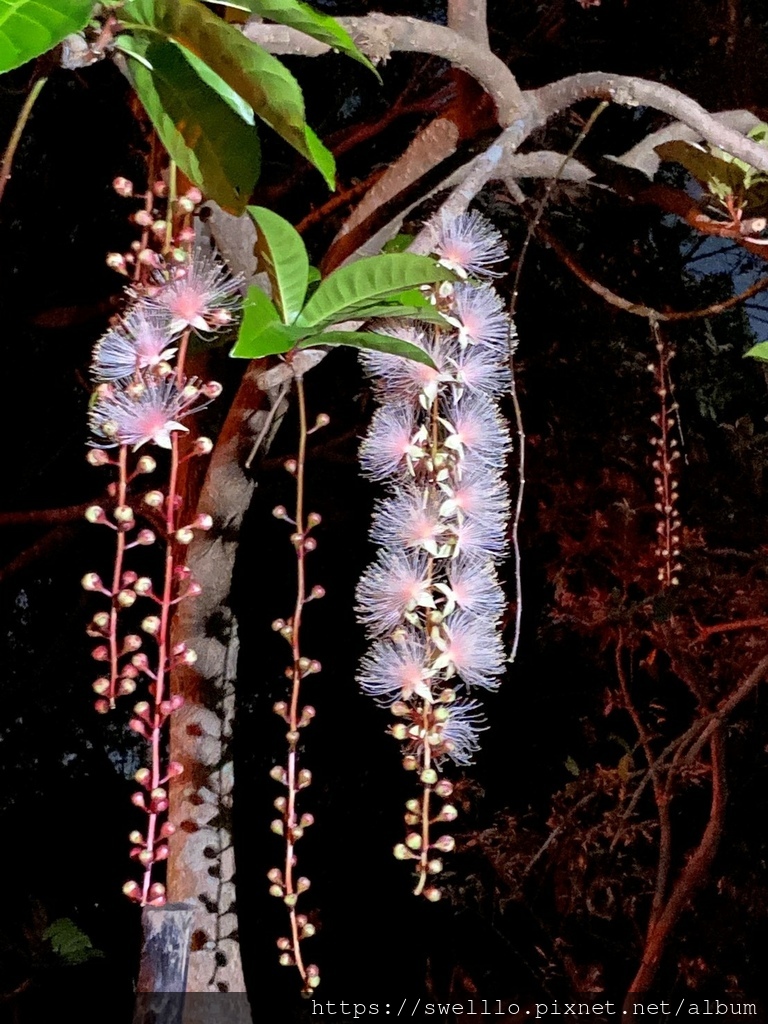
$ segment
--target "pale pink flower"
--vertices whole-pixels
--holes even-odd
[[[508,543],[506,535],[506,522],[501,530],[496,523],[487,523],[477,518],[465,517],[454,528],[456,536],[456,552],[471,556],[495,560],[500,560],[506,557],[508,553]]]
[[[209,250],[197,249],[187,264],[172,269],[170,278],[149,301],[155,306],[167,313],[171,321],[171,329],[175,334],[191,328],[199,332],[213,332],[233,321],[233,313],[240,303],[240,279],[231,277],[227,269]]]
[[[428,664],[426,646],[419,636],[413,632],[398,642],[390,639],[379,641],[361,663],[357,681],[364,692],[375,699],[382,706],[389,706],[397,700],[409,700],[416,696],[427,702],[433,702],[429,682],[432,674]]]
[[[421,548],[434,555],[440,544],[445,525],[440,518],[438,505],[433,501],[425,500],[424,495],[416,487],[406,486],[398,491],[394,496],[379,502],[374,512],[370,536],[375,543],[383,546],[404,549]]]
[[[482,712],[480,703],[476,701],[459,700],[448,706],[450,714],[439,730],[442,743],[442,754],[451,758],[457,765],[466,766],[473,763],[475,754],[480,746],[480,733],[487,728],[487,720]]]
[[[486,559],[465,554],[452,559],[448,568],[448,587],[457,606],[488,621],[497,621],[504,613],[506,601],[493,565]]]
[[[509,434],[495,406],[482,396],[471,396],[467,395],[458,400],[454,397],[446,402],[440,413],[450,425],[450,435],[452,439],[448,446],[454,447],[462,457],[469,455],[472,459],[499,469],[504,468],[511,447]]]
[[[164,311],[153,308],[146,303],[139,303],[131,309],[126,317],[114,328],[109,331],[95,344],[92,371],[94,378],[101,381],[117,381],[130,377],[139,370],[154,368],[159,363],[169,359],[176,353],[168,315]]]
[[[479,287],[468,283],[460,283],[455,286],[453,294],[453,315],[461,322],[462,326],[459,331],[460,341],[492,347],[502,358],[508,357],[510,334],[512,326],[501,299],[495,289],[487,285]]]
[[[455,376],[459,385],[473,395],[478,394],[493,400],[510,390],[511,378],[508,364],[505,357],[501,357],[497,351],[477,345],[464,347],[455,358]]]
[[[498,688],[505,670],[503,645],[498,633],[496,624],[466,612],[457,611],[446,620],[445,625],[447,636],[443,651],[444,659],[453,666],[457,674],[467,687],[477,686],[491,690]]]
[[[373,418],[367,434],[361,446],[359,456],[363,471],[373,480],[384,480],[403,469],[417,429],[416,422],[416,412],[411,403],[398,402],[385,405],[378,409]]]
[[[379,332],[408,342],[420,348],[430,356],[437,370],[422,363],[396,355],[368,350],[364,350],[361,355],[363,365],[367,373],[374,378],[375,392],[382,402],[402,401],[415,403],[422,392],[436,394],[447,359],[446,344],[442,338],[409,325],[395,325],[382,328]]]
[[[171,449],[171,433],[188,431],[179,421],[190,412],[202,394],[193,382],[180,384],[174,375],[162,379],[146,374],[142,379],[121,390],[110,387],[105,388],[90,413],[90,425],[99,445],[131,445],[134,451],[149,441],[165,449]]]
[[[432,251],[438,255],[440,263],[463,277],[471,276],[484,277],[500,276],[492,267],[507,256],[507,251],[501,235],[483,215],[475,210],[455,217],[449,217],[442,213],[428,225],[432,240]]]
[[[358,618],[371,636],[381,636],[391,633],[403,622],[406,612],[413,611],[419,604],[435,606],[429,595],[429,573],[427,556],[422,552],[380,551],[376,562],[369,566],[359,582],[356,592]]]

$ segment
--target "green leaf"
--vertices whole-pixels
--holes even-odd
[[[369,332],[353,332],[337,331],[335,332],[325,332],[299,341],[297,347],[301,349],[312,348],[325,345],[336,346],[346,346],[391,354],[410,359],[435,369],[435,364],[427,353],[416,345],[391,336]]]
[[[372,71],[380,79],[378,72],[368,59],[359,50],[346,30],[333,18],[316,10],[300,0],[242,0],[243,4],[252,12],[277,23],[291,27],[339,51],[356,60]]]
[[[69,966],[75,966],[86,962],[92,959],[104,956],[103,952],[94,948],[88,936],[69,918],[59,918],[52,922],[43,934],[43,938],[49,941],[55,954]]]
[[[717,156],[697,145],[679,140],[675,140],[655,147],[656,152],[662,160],[679,163],[698,181],[712,193],[720,198],[742,191],[745,186],[745,177],[749,166],[743,162],[736,160],[728,154]]]
[[[288,221],[264,207],[248,206],[248,212],[257,227],[257,240],[255,250],[261,267],[268,274],[272,288],[273,299],[284,323],[293,323],[303,307],[309,280],[309,262],[306,249],[300,235]]]
[[[130,29],[143,28],[182,45],[200,59],[252,108],[255,113],[320,170],[330,188],[334,187],[334,158],[306,124],[303,96],[296,80],[276,58],[248,39],[236,27],[225,22],[195,0],[127,0],[121,15],[121,24]]]
[[[270,355],[282,354],[289,351],[296,346],[297,339],[293,330],[287,325],[278,322],[267,327],[254,336],[246,337],[241,333],[235,345],[230,354],[233,358],[257,359]]]
[[[744,358],[748,357],[764,361],[768,361],[768,341],[763,341],[758,343],[751,348],[744,354]]]
[[[190,51],[182,48],[185,58],[202,80],[220,96],[241,119],[251,126],[255,126],[255,116],[252,108],[218,75],[203,61]]]
[[[309,300],[296,322],[308,326],[356,318],[350,311],[367,304],[372,306],[374,301],[391,297],[403,291],[420,285],[454,279],[453,275],[429,257],[410,254],[386,254],[362,259],[336,270],[322,282]]]
[[[385,243],[382,249],[383,253],[392,253],[403,252],[408,249],[416,236],[408,233],[400,233]]]
[[[0,73],[7,72],[52,49],[68,35],[81,31],[89,21],[94,0],[0,0]]]
[[[248,124],[233,104],[228,85],[224,84],[224,94],[216,88],[214,78],[208,84],[197,72],[199,62],[191,63],[184,49],[167,40],[151,41],[142,34],[136,34],[129,43],[139,56],[149,63],[151,71],[138,59],[129,61],[129,72],[137,93],[165,148],[187,177],[226,210],[236,215],[242,213],[257,180],[260,168],[260,145],[256,129]]]

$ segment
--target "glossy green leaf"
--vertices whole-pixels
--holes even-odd
[[[256,338],[266,330],[274,325],[280,324],[280,317],[278,311],[265,293],[257,285],[251,285],[248,290],[243,307],[243,314],[238,334],[238,343],[247,343]]]
[[[744,355],[745,358],[749,357],[763,361],[768,361],[768,341],[763,341],[758,343],[748,350]]]
[[[303,96],[295,79],[279,60],[248,39],[234,26],[227,23],[207,9],[199,0],[127,0],[121,15],[121,23],[129,29],[144,28],[182,45],[201,60],[249,105],[258,116],[319,169],[330,187],[334,188],[334,163],[332,154],[325,148],[306,123]]]
[[[182,48],[185,58],[202,80],[220,96],[241,119],[251,126],[255,126],[255,116],[252,108],[218,75],[202,60],[190,51]]]
[[[89,21],[93,6],[93,0],[0,0],[0,73],[9,71],[53,49],[68,35],[81,31]]]
[[[236,343],[230,354],[233,358],[241,358],[254,359],[287,352],[297,345],[296,329],[277,321],[255,334],[247,336],[242,327]]]
[[[297,348],[304,349],[327,345],[334,346],[346,346],[386,353],[403,357],[426,365],[435,369],[435,364],[426,352],[417,346],[398,338],[371,332],[336,331],[322,333],[299,341]]]
[[[332,17],[316,10],[300,0],[240,0],[252,13],[297,30],[345,54],[361,63],[380,77],[372,64],[359,50],[346,30]]]
[[[248,206],[248,212],[257,227],[257,239],[255,251],[259,260],[259,267],[268,274],[272,288],[272,297],[284,323],[292,323],[301,311],[306,295],[309,277],[309,262],[306,249],[300,235],[288,221],[264,207]]]
[[[183,48],[162,39],[155,41],[137,33],[130,41],[131,48],[151,66],[151,70],[137,59],[129,60],[129,73],[137,93],[170,156],[189,179],[199,186],[205,194],[231,213],[241,215],[257,180],[260,168],[260,146],[257,132],[233,107],[230,97],[223,96],[200,77],[196,69],[187,59]]]
[[[49,942],[55,954],[68,966],[77,966],[95,958],[100,958],[105,955],[101,950],[94,948],[90,939],[70,918],[58,918],[52,922],[42,935]]]
[[[309,326],[354,318],[348,312],[365,304],[372,306],[374,301],[389,298],[405,290],[424,284],[454,279],[452,273],[439,266],[430,257],[407,254],[385,254],[362,259],[336,270],[320,284],[306,305],[297,322]]]

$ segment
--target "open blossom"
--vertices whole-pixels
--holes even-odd
[[[442,213],[428,225],[432,238],[432,251],[438,255],[440,263],[461,276],[494,277],[500,272],[491,269],[507,256],[507,251],[501,235],[483,215],[475,210],[452,218]]]
[[[480,703],[476,701],[459,700],[448,706],[447,718],[440,728],[441,753],[451,758],[457,765],[466,766],[473,763],[474,755],[480,747],[480,732],[485,731],[487,720],[482,712]]]
[[[511,383],[511,376],[505,359],[500,359],[498,352],[483,346],[474,345],[463,348],[453,362],[455,366],[455,377],[459,385],[473,395],[481,395],[492,400],[496,399],[509,390]]]
[[[153,308],[148,303],[141,303],[136,305],[118,325],[110,330],[96,343],[92,368],[94,379],[101,381],[116,381],[126,379],[141,370],[154,368],[160,363],[173,357],[177,350],[167,314],[161,310]]]
[[[209,251],[197,248],[189,263],[172,270],[170,279],[149,301],[157,308],[166,312],[171,321],[171,329],[175,334],[190,328],[200,332],[213,332],[230,323],[233,318],[233,310],[239,305],[241,280],[231,277],[225,266]]]
[[[171,449],[171,433],[186,432],[187,428],[179,421],[190,412],[202,393],[193,382],[180,384],[174,375],[161,379],[147,374],[141,380],[120,391],[110,386],[105,387],[90,414],[90,425],[98,445],[131,445],[135,451],[148,441],[167,449]]]
[[[422,392],[436,394],[447,364],[449,351],[445,341],[435,334],[408,325],[398,326],[379,329],[379,333],[386,334],[408,342],[420,348],[428,354],[437,368],[392,354],[365,350],[362,355],[363,364],[368,374],[374,378],[374,386],[378,397],[384,402],[401,401],[412,403],[417,400]]]
[[[405,464],[417,430],[416,411],[411,403],[395,402],[383,406],[375,413],[367,435],[361,446],[359,456],[363,471],[374,480],[383,480],[397,473]]]
[[[439,513],[439,504],[433,499],[426,497],[416,486],[405,486],[394,496],[379,503],[374,513],[371,531],[371,538],[375,543],[388,547],[404,549],[421,548],[435,555],[445,530],[445,523]]]
[[[465,395],[459,400],[453,395],[441,404],[441,413],[450,436],[444,443],[469,463],[478,462],[499,469],[504,468],[511,446],[508,432],[494,404],[482,396]]]
[[[488,286],[478,287],[466,282],[456,284],[453,293],[453,309],[452,318],[459,321],[459,339],[462,344],[469,343],[491,348],[503,358],[507,357],[511,328],[511,323],[506,313],[503,302],[495,289]]]
[[[487,558],[464,554],[452,559],[448,571],[448,582],[443,585],[448,596],[457,606],[487,621],[498,621],[504,613],[506,601],[493,565]]]
[[[436,663],[449,663],[467,687],[477,686],[487,689],[497,689],[505,669],[504,649],[495,623],[465,612],[457,611],[446,623],[447,638],[438,644],[442,652]]]
[[[363,691],[384,706],[389,706],[398,700],[408,700],[415,696],[431,703],[432,698],[429,682],[431,671],[428,662],[426,645],[417,634],[413,633],[398,641],[388,639],[377,642],[361,663],[358,675],[358,681]]]
[[[358,585],[356,593],[359,618],[372,636],[382,636],[393,632],[403,621],[406,614],[419,606],[435,606],[430,592],[428,557],[422,552],[384,551],[379,553],[377,560],[365,572]]]

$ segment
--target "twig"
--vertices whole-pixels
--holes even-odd
[[[29,93],[21,109],[0,166],[0,201],[2,201],[6,185],[11,176],[13,162],[16,151],[35,103],[42,89],[48,80],[47,76],[42,76],[35,83]]]

